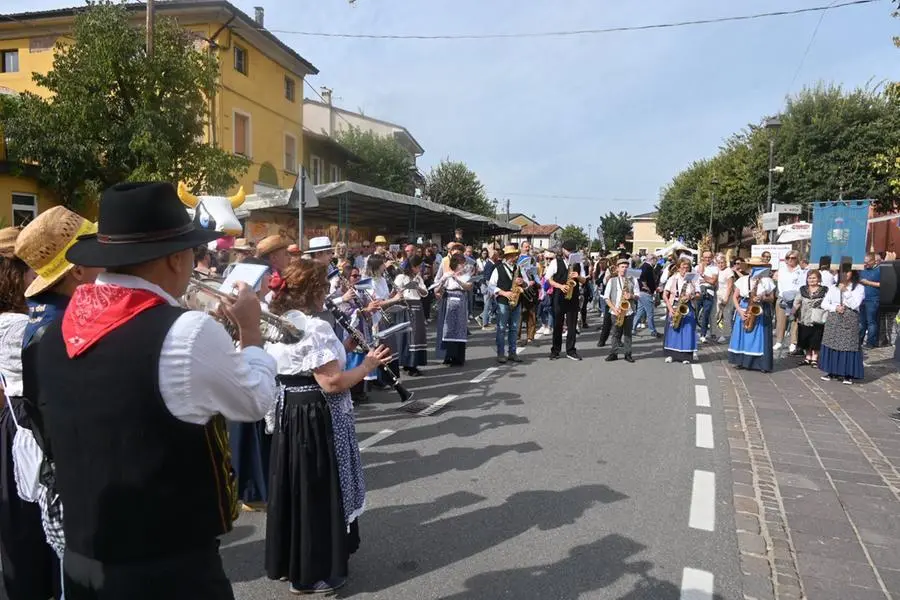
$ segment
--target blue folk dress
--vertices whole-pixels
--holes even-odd
[[[745,330],[744,323],[741,319],[739,313],[735,311],[731,337],[728,350],[729,362],[739,368],[769,372],[773,370],[772,304],[768,302],[761,302],[762,313],[756,320],[753,329],[749,332]],[[740,298],[740,307],[745,310],[749,307],[750,279],[747,275],[737,281],[735,286]],[[758,295],[771,294],[775,288],[774,282],[769,278],[764,277],[759,280],[756,291]]]

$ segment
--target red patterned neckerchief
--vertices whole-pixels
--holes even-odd
[[[69,358],[73,358],[82,354],[103,338],[107,334],[146,310],[168,302],[165,299],[150,291],[113,285],[84,284],[77,288],[65,312],[62,323],[62,333]]]

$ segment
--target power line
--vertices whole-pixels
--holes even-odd
[[[731,22],[745,21],[818,12],[874,3],[883,0],[849,0],[841,3],[789,10],[723,17],[631,26],[622,26],[591,29],[539,32],[476,34],[444,34],[432,35],[410,34],[366,34],[283,30],[271,29],[272,33],[290,34],[315,37],[361,39],[424,40],[468,40],[556,37],[608,34],[612,33],[666,29]]]
[[[833,0],[821,13],[813,32],[791,81],[790,85],[788,89],[789,94],[800,74],[806,60],[812,47],[825,16],[828,10],[835,7],[837,0]]]

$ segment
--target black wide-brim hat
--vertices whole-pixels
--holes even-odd
[[[112,268],[140,264],[206,244],[223,236],[223,232],[217,232],[215,222],[207,212],[197,210],[192,221],[172,184],[165,182],[127,183],[118,184],[104,191],[100,199],[98,229],[97,233],[80,237],[66,254],[67,260],[73,264],[87,267]]]

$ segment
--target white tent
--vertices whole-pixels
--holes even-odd
[[[699,253],[698,250],[690,248],[684,244],[678,241],[677,241],[667,247],[659,250],[655,252],[658,256],[668,256],[674,252],[688,252],[695,255]]]

